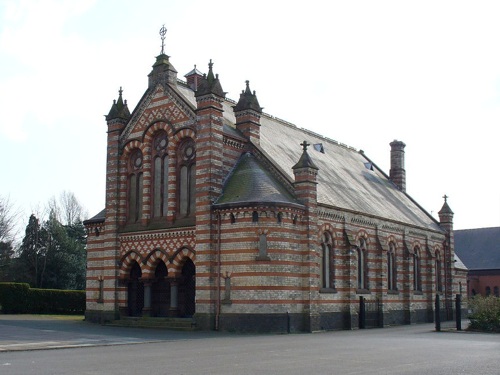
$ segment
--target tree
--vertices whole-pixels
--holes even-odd
[[[18,217],[18,212],[14,208],[10,201],[11,199],[0,196],[0,242],[6,243],[10,243],[14,240],[15,234],[15,227],[16,221]]]
[[[20,247],[20,267],[23,272],[19,277],[25,279],[21,281],[29,282],[32,286],[37,287],[41,284],[40,277],[43,273],[42,266],[46,265],[45,257],[47,248],[46,245],[47,233],[40,225],[38,218],[33,213],[29,219],[25,232],[25,236]]]
[[[37,288],[70,289],[85,289],[86,241],[86,233],[81,221],[68,225],[61,224],[52,210],[48,219],[42,225],[35,216],[31,214],[20,249],[20,253],[16,281],[24,281]]]

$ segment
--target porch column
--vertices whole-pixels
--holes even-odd
[[[152,286],[151,280],[144,280],[144,306],[142,310],[142,316],[146,317],[150,317],[151,315],[151,284]]]
[[[178,314],[178,283],[177,279],[171,279],[170,282],[170,315],[173,316],[177,316]]]

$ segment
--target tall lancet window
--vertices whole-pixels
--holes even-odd
[[[153,183],[153,187],[152,191],[153,195],[153,217],[158,218],[158,217],[167,216],[168,206],[168,158],[167,151],[168,141],[166,132],[162,131],[154,136],[152,151]]]
[[[142,202],[143,180],[143,174],[142,170],[143,164],[143,156],[141,151],[137,149],[138,150],[133,151],[130,157],[128,165],[128,220],[131,224],[137,222],[142,217]]]
[[[359,246],[357,248],[357,257],[358,257],[357,261],[358,268],[357,273],[358,279],[357,281],[358,285],[358,289],[368,289],[368,271],[367,258],[366,260],[367,254],[367,247],[366,242],[364,238],[360,238],[359,242]]]
[[[195,149],[195,144],[192,139],[188,139],[180,145],[178,152],[179,174],[179,213],[181,218],[184,217],[193,216],[195,212],[195,184],[196,180],[195,177],[196,171],[195,158],[196,154]]]
[[[396,250],[395,245],[392,241],[389,245],[389,250],[387,254],[387,276],[388,290],[394,291],[397,290],[397,273],[396,254]]]
[[[335,288],[335,272],[333,252],[333,242],[331,234],[328,232],[324,232],[322,239],[321,247],[320,268],[320,272],[321,288],[331,289]]]

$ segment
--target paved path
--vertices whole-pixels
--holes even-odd
[[[53,318],[24,316],[12,317],[0,316],[0,360],[0,375],[115,374],[218,374],[280,374],[293,375],[313,373],[318,374],[440,374],[445,375],[466,374],[499,375],[500,335],[465,332],[433,332],[433,325],[428,324],[366,330],[328,332],[312,334],[268,335],[245,335],[211,332],[179,332],[129,328],[103,327],[73,319],[65,320]]]

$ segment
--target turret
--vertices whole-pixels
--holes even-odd
[[[239,101],[233,108],[236,120],[236,128],[249,140],[256,144],[260,144],[260,118],[262,110],[257,99],[255,91],[252,93],[249,87],[249,82],[247,79],[246,84],[246,89],[241,92]]]

